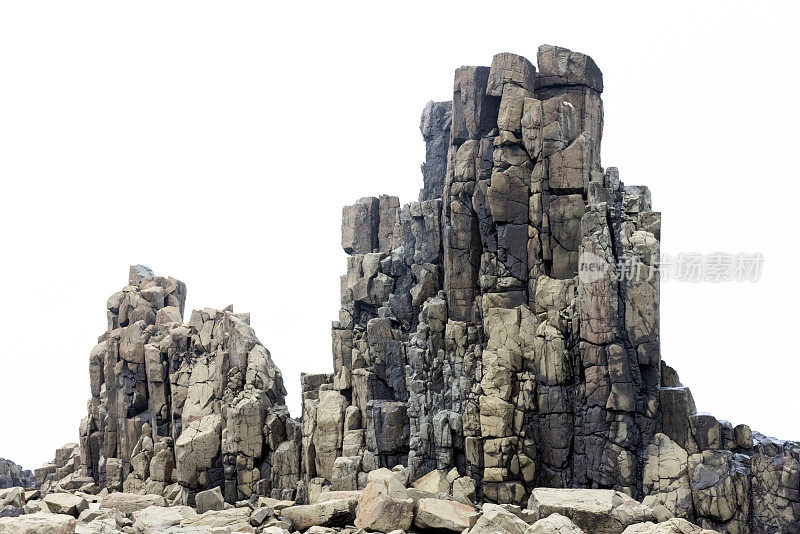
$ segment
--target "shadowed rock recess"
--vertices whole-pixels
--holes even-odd
[[[127,286],[108,300],[108,328],[90,354],[91,397],[78,444],[60,450],[54,462],[36,471],[40,493],[125,491],[119,502],[148,498],[230,514],[249,503],[249,533],[350,526],[384,532],[400,529],[509,534],[560,532],[690,533],[706,529],[734,533],[800,532],[800,444],[769,438],[696,411],[690,391],[661,359],[659,337],[659,274],[660,214],[652,211],[648,187],[623,185],[616,167],[602,167],[600,153],[603,126],[602,73],[590,57],[558,47],[541,46],[536,65],[511,52],[495,55],[490,66],[457,68],[451,102],[429,102],[420,120],[426,151],[420,200],[401,206],[397,197],[363,198],[343,209],[342,246],[347,255],[347,273],[341,277],[341,312],[332,326],[333,373],[302,376],[302,418],[289,417],[282,376],[249,324],[249,316],[229,309],[194,311],[184,324],[185,284],[133,266]],[[639,277],[619,277],[619,268],[629,258],[639,259]],[[170,525],[198,525],[189,510]]]

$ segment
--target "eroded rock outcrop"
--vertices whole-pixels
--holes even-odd
[[[595,62],[584,54],[548,45],[540,47],[536,64],[511,52],[495,55],[491,65],[456,69],[452,102],[428,103],[420,121],[427,152],[419,200],[402,206],[396,196],[366,197],[343,209],[342,246],[347,255],[347,272],[341,279],[341,311],[332,326],[333,372],[302,376],[303,401],[300,421],[288,417],[282,377],[244,315],[228,309],[196,311],[183,323],[186,288],[179,280],[159,277],[140,265],[131,269],[128,286],[108,299],[109,326],[90,356],[91,397],[88,417],[81,423],[80,446],[65,447],[36,477],[46,490],[109,490],[162,495],[172,504],[194,504],[196,492],[221,488],[202,495],[203,506],[249,501],[264,532],[354,525],[386,533],[394,527],[475,532],[700,532],[705,529],[734,533],[800,532],[800,444],[772,439],[696,411],[691,393],[661,359],[659,337],[660,214],[652,211],[648,188],[623,184],[616,168],[601,166],[603,79]],[[228,510],[213,510],[179,521],[186,526],[204,525]],[[298,506],[281,505],[280,519],[262,524],[277,499],[297,500]]]
[[[536,67],[525,58],[507,52],[495,56],[490,67],[462,67],[456,70],[453,101],[427,104],[420,123],[427,150],[420,200],[401,207],[396,197],[365,198],[343,210],[343,248],[348,255],[347,274],[342,277],[342,310],[333,327],[333,374],[304,376],[303,439],[305,480],[327,485],[333,453],[360,467],[359,487],[364,487],[366,471],[406,464],[415,478],[434,469],[451,470],[476,482],[478,501],[524,504],[535,487],[614,489],[649,502],[663,519],[677,515],[709,528],[735,532],[791,531],[800,521],[799,444],[773,440],[696,412],[690,391],[661,359],[659,339],[659,272],[660,213],[653,212],[648,188],[623,184],[615,167],[602,168],[600,156],[603,123],[602,74],[591,57],[559,47],[541,46]],[[318,435],[320,413],[324,415],[326,444]],[[330,399],[337,399],[338,415],[329,414]]]
[[[171,484],[178,483],[184,502],[193,502],[195,492],[220,486],[229,502],[248,497],[253,493],[270,494],[287,488],[292,496],[300,476],[300,424],[288,416],[282,375],[250,326],[248,314],[235,314],[230,306],[224,310],[206,309],[192,312],[189,322],[182,322],[186,286],[176,279],[159,277],[143,266],[131,267],[129,285],[108,300],[108,329],[90,355],[91,396],[88,416],[81,424],[80,464],[84,474],[108,489],[161,494]]]

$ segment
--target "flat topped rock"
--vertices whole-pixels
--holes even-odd
[[[655,513],[651,508],[640,503],[624,493],[612,490],[536,488],[532,493],[527,506],[541,519],[557,512],[568,518],[584,531],[596,534],[620,534],[627,527],[634,524],[649,521],[657,521]]]
[[[51,493],[44,497],[43,502],[52,513],[57,514],[65,514],[73,516],[77,518],[81,513],[88,508],[88,501],[81,497],[68,493]]]
[[[133,513],[133,522],[137,531],[148,532],[152,529],[168,527],[180,525],[183,520],[194,518],[198,515],[196,511],[190,507],[186,506],[163,507],[159,506],[150,506]]]
[[[541,45],[538,50],[537,59],[539,71],[537,78],[537,88],[551,86],[580,85],[588,87],[599,92],[603,92],[603,80],[602,73],[592,58],[585,54],[578,52],[574,52],[566,48],[549,45]]]
[[[326,527],[341,526],[351,523],[355,518],[355,511],[358,503],[358,499],[338,499],[307,505],[292,506],[281,510],[280,516],[291,521],[294,529],[302,531],[314,526],[322,526]]]
[[[209,511],[203,514],[185,519],[179,524],[184,527],[249,527],[250,508],[245,508],[234,508],[216,511]]]
[[[37,513],[11,518],[0,518],[0,534],[35,533],[60,534],[75,534],[76,519],[69,515],[46,513],[48,512],[37,512]]]
[[[151,506],[167,506],[166,500],[163,496],[152,494],[146,494],[142,495],[129,493],[115,492],[104,496],[101,502],[101,508],[111,508],[119,510],[123,514],[131,514],[137,511],[142,510]]]
[[[630,526],[625,530],[623,534],[716,534],[716,531],[704,529],[684,519],[678,518],[673,518],[661,523],[656,524],[651,522],[642,523]]]
[[[447,530],[455,532],[461,532],[475,525],[479,515],[478,511],[472,506],[455,501],[440,499],[423,498],[418,501],[415,520],[415,525],[420,528],[440,531]]]

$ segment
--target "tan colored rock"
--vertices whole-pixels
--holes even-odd
[[[188,518],[181,521],[181,527],[207,527],[211,528],[220,527],[227,527],[234,531],[240,529],[244,532],[253,532],[251,525],[249,524],[250,508],[247,507],[243,508],[232,508],[224,510],[214,511],[210,511],[203,514]]]
[[[293,501],[275,499],[270,497],[259,497],[258,502],[258,506],[263,507],[268,507],[278,512],[284,509],[297,504]]]
[[[148,534],[151,530],[180,525],[183,520],[194,518],[199,514],[192,508],[187,506],[175,506],[171,507],[153,506],[148,507],[134,512],[132,516],[133,526],[137,533]]]
[[[344,432],[344,415],[348,404],[346,398],[337,391],[323,391],[320,395],[319,404],[317,408],[317,423],[314,432],[314,444],[316,451],[316,469],[318,475],[330,481],[332,477],[334,464],[341,451]]]
[[[456,478],[452,483],[452,495],[455,500],[467,504],[471,504],[475,503],[476,498],[477,482],[473,479],[467,476]]]
[[[210,468],[214,460],[220,453],[222,420],[220,414],[212,414],[191,422],[183,431],[175,443],[175,450],[176,468],[178,475],[178,482],[191,487],[197,487],[200,473]]]
[[[413,482],[412,482],[411,486],[418,490],[428,492],[432,494],[443,493],[448,494],[450,491],[450,484],[444,471],[438,470],[434,470]]]
[[[525,534],[529,527],[528,523],[513,513],[507,510],[502,506],[494,504],[484,504],[482,508],[482,513],[472,528],[470,529],[469,534],[493,534],[497,533],[508,534]]]
[[[636,501],[626,494],[611,490],[536,488],[532,493],[527,507],[541,518],[557,513],[567,517],[583,530],[595,534],[619,534],[630,525],[657,519],[652,509]]]
[[[281,517],[289,520],[293,526],[295,530],[305,530],[312,526],[341,526],[353,522],[358,501],[353,499],[338,499],[306,505],[299,505],[286,508],[280,512]]]
[[[630,526],[624,530],[623,534],[716,534],[716,531],[704,529],[691,523],[684,519],[680,518],[673,518],[657,524],[650,522],[641,523]]]
[[[13,506],[18,508],[22,508],[28,500],[27,494],[22,487],[13,487],[1,490],[0,491],[0,508],[7,506]]]
[[[67,514],[77,518],[81,512],[88,508],[88,501],[82,497],[68,493],[51,493],[44,497],[43,502],[52,513],[57,514]]]
[[[643,476],[643,489],[646,495],[643,503],[656,511],[660,520],[664,521],[672,517],[692,518],[693,512],[692,498],[688,474],[688,455],[686,451],[664,434],[658,433],[647,449],[646,461]]]
[[[75,534],[76,519],[68,515],[39,512],[33,514],[25,515],[15,518],[0,518],[0,534]]]
[[[410,498],[408,493],[396,474],[386,469],[370,472],[368,482],[359,500],[356,511],[355,526],[362,529],[381,532],[390,532],[397,529],[406,530],[410,527],[414,518],[415,501]]]
[[[163,496],[152,494],[145,494],[145,495],[116,492],[103,496],[100,506],[102,508],[119,510],[122,514],[130,515],[137,511],[154,506],[167,506],[166,500]]]
[[[578,527],[568,518],[557,513],[548,516],[533,523],[526,534],[586,534]]]
[[[423,498],[418,501],[414,522],[415,526],[423,529],[440,530],[446,530],[456,532],[461,532],[474,526],[480,513],[472,506],[459,502],[441,499]]]

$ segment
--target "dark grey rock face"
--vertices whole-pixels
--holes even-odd
[[[25,470],[20,466],[14,463],[13,461],[0,458],[0,489],[16,487],[30,488],[35,486],[35,481],[33,473],[29,470]]]

